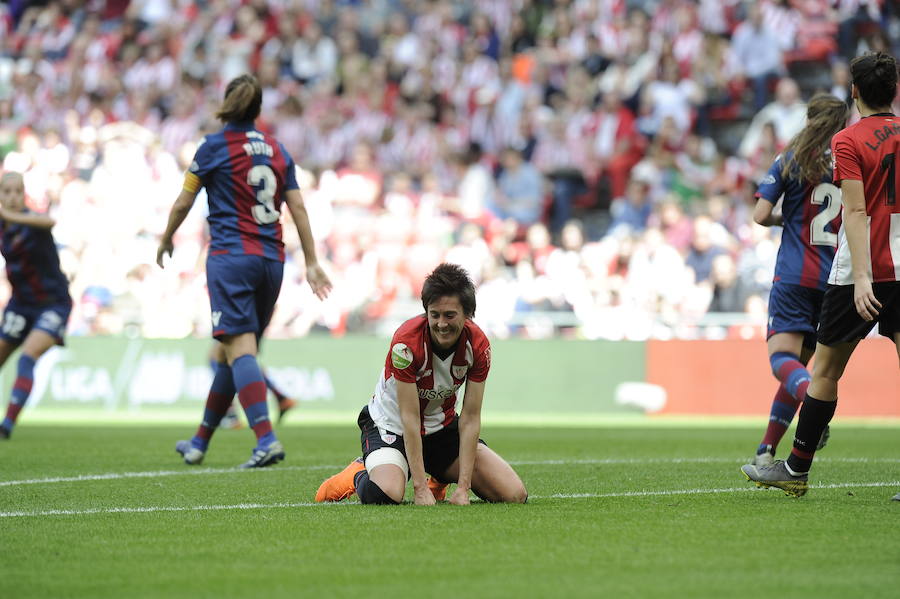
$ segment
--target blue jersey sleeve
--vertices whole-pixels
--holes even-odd
[[[285,191],[300,188],[296,179],[296,170],[294,161],[292,157],[281,143],[278,144],[285,160]]]
[[[215,168],[215,162],[213,158],[212,144],[209,142],[208,137],[204,137],[198,146],[191,164],[188,170],[205,182],[206,176]]]
[[[782,195],[784,191],[784,180],[782,175],[783,163],[783,155],[779,155],[759,184],[756,196],[769,202],[775,204]]]

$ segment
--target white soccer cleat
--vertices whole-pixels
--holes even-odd
[[[182,455],[186,464],[191,465],[197,465],[201,464],[205,456],[205,452],[193,446],[189,440],[181,440],[176,443],[176,452]]]

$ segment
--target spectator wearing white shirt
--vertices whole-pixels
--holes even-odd
[[[763,109],[769,96],[768,87],[770,82],[781,74],[784,70],[782,51],[778,36],[764,25],[762,10],[756,2],[749,5],[748,19],[737,27],[732,38],[732,48],[738,64],[742,66],[744,75],[750,80],[753,91],[753,103],[756,110]]]

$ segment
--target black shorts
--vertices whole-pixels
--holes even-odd
[[[459,458],[459,444],[458,415],[449,425],[437,432],[422,437],[422,449],[425,472],[444,484],[457,481],[444,478],[448,468]],[[364,406],[358,417],[358,425],[361,431],[361,442],[364,459],[375,450],[390,447],[398,450],[406,457],[403,436],[394,432],[378,428],[370,416],[368,406]],[[479,439],[479,443],[486,445],[483,440]]]
[[[873,293],[882,306],[876,319],[872,321],[866,321],[859,315],[854,304],[854,285],[828,285],[822,305],[817,336],[818,342],[827,346],[856,341],[865,338],[877,322],[880,334],[892,339],[900,330],[900,282],[879,282],[873,284]]]

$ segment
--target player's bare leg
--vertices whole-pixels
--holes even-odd
[[[853,342],[845,343],[828,346],[821,344],[817,344],[811,382],[808,391],[809,395],[821,401],[837,401],[838,382],[841,377],[852,354],[858,344],[858,340]]]
[[[315,500],[319,502],[341,501],[357,493],[362,503],[375,504],[398,504],[403,501],[407,482],[407,464],[401,452],[392,448],[383,448],[369,454],[369,465],[371,469],[367,470],[362,458],[357,458],[340,472],[323,481],[316,493]]]
[[[527,499],[527,491],[523,483],[517,474],[507,462],[495,452],[485,445],[479,443],[477,446],[474,467],[472,475],[472,490],[482,499],[489,502],[524,503]],[[445,480],[457,481],[459,470],[458,458],[448,469],[444,476]]]
[[[43,354],[57,343],[56,337],[42,330],[34,329],[26,337],[22,345],[22,351],[18,361],[17,372],[5,418],[0,425],[0,439],[8,439],[10,436],[19,414],[27,401],[33,385],[35,363]],[[5,354],[4,362],[9,356],[13,348]],[[11,347],[7,342],[2,342],[4,346]]]
[[[0,367],[2,367],[15,350],[16,350],[17,346],[12,344],[5,340],[0,339]]]
[[[402,502],[404,497],[407,484],[407,479],[406,472],[398,466],[390,464],[382,464],[368,471],[369,480],[374,483],[391,499],[397,503]]]

